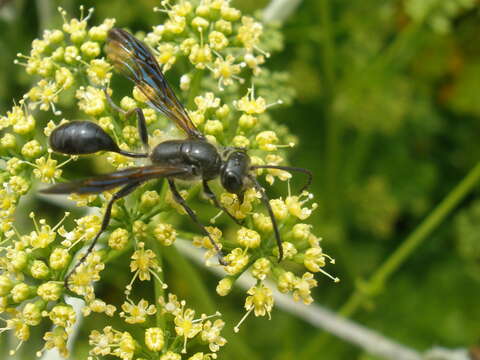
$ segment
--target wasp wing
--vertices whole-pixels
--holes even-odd
[[[121,186],[133,182],[142,182],[157,178],[167,177],[171,177],[188,173],[189,169],[184,166],[176,166],[169,167],[152,165],[143,167],[133,167],[103,175],[73,182],[56,184],[48,188],[41,190],[42,193],[49,194],[68,194],[72,193],[81,194],[95,194]]]
[[[150,106],[159,111],[172,120],[191,138],[204,138],[204,136],[196,127],[188,115],[185,109],[178,99],[166,80],[157,61],[151,52],[145,44],[126,31],[118,28],[113,28],[108,33],[105,50],[108,59],[120,73],[135,83],[136,85],[147,98]]]

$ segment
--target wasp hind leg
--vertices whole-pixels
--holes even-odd
[[[210,242],[216,251],[218,255],[218,260],[221,265],[228,265],[224,258],[221,250],[218,244],[211,236],[204,226],[198,219],[196,215],[192,209],[188,205],[185,200],[178,191],[174,182],[172,179],[168,179],[168,182],[173,195],[176,202],[180,204],[184,209],[190,217],[201,230],[203,234],[209,238]]]
[[[142,182],[136,181],[127,184],[112,196],[112,197],[108,203],[105,212],[99,232],[96,235],[89,246],[86,252],[68,273],[64,280],[64,286],[70,290],[69,283],[70,278],[81,264],[85,262],[88,256],[93,250],[100,236],[107,227],[110,221],[112,208],[114,203],[121,198],[126,196],[135,190]]]
[[[148,135],[145,117],[142,109],[138,107],[127,111],[124,110],[114,103],[113,99],[110,96],[106,88],[104,88],[104,92],[107,100],[110,106],[116,111],[120,113],[126,117],[126,118],[130,117],[134,112],[137,116],[138,132],[141,140],[144,146],[145,152],[149,153]]]

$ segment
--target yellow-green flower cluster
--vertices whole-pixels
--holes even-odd
[[[185,301],[179,301],[175,295],[169,294],[167,299],[160,297],[157,306],[143,299],[136,304],[129,300],[122,305],[122,311],[120,315],[129,324],[143,324],[142,338],[136,338],[130,332],[117,330],[110,326],[105,327],[102,331],[95,330],[90,333],[91,356],[104,356],[111,355],[124,360],[134,359],[135,354],[147,354],[152,358],[165,360],[174,359],[208,360],[217,358],[215,353],[227,342],[220,334],[225,324],[221,319],[211,320],[209,319],[220,317],[219,313],[209,316],[202,314],[196,319],[194,310],[186,307]],[[198,348],[198,342],[207,346],[209,353],[197,352],[188,356],[188,347],[190,341],[195,341],[195,348]],[[159,326],[149,326],[152,321],[151,317],[159,311],[167,325]]]
[[[0,120],[0,265],[0,312],[6,324],[2,331],[12,330],[21,344],[29,339],[30,328],[48,322],[54,327],[43,336],[45,343],[39,354],[55,347],[63,357],[69,356],[66,344],[77,317],[71,306],[65,303],[65,294],[84,299],[83,317],[97,312],[123,319],[125,327],[116,329],[110,326],[92,331],[90,336],[91,358],[109,355],[123,359],[135,359],[146,353],[163,360],[181,359],[204,360],[216,358],[216,353],[227,341],[220,335],[225,323],[203,314],[198,317],[173,295],[161,295],[154,305],[136,295],[134,288],[136,281],[150,281],[161,294],[168,286],[163,282],[162,250],[182,236],[207,249],[207,265],[217,264],[217,254],[207,237],[190,235],[175,225],[186,216],[167,188],[148,184],[113,205],[110,224],[100,238],[103,248],[90,253],[69,278],[67,290],[62,283],[66,276],[101,228],[102,216],[116,189],[97,195],[70,195],[78,206],[96,208],[100,214],[91,214],[75,219],[70,226],[62,225],[63,220],[52,226],[32,215],[33,231],[16,229],[15,215],[21,197],[29,193],[36,182],[49,183],[75,180],[64,172],[63,166],[79,157],[54,154],[49,149],[47,138],[57,126],[70,121],[61,117],[61,108],[76,108],[81,117],[97,123],[116,140],[122,150],[138,150],[141,146],[135,117],[121,115],[110,106],[105,90],[113,97],[117,90],[110,87],[113,67],[104,59],[103,44],[115,21],[108,18],[99,26],[88,27],[89,16],[69,19],[61,9],[65,21],[61,29],[46,30],[41,39],[34,40],[29,56],[18,55],[27,72],[37,79],[32,88]],[[151,46],[163,70],[173,74],[181,61],[190,71],[178,75],[180,89],[177,93],[194,123],[220,151],[232,146],[246,149],[254,165],[285,165],[286,152],[296,141],[284,127],[273,122],[268,114],[269,108],[282,103],[281,95],[264,81],[257,84],[267,57],[262,36],[264,28],[261,23],[233,8],[228,0],[184,0],[174,3],[162,0],[159,17],[166,16],[165,22],[146,34],[145,41]],[[279,290],[307,304],[313,302],[312,289],[318,284],[312,273],[323,272],[328,261],[333,262],[324,252],[311,226],[304,222],[316,207],[311,193],[293,194],[288,189],[287,196],[269,200],[283,241],[283,262],[278,262],[279,253],[271,220],[263,205],[260,193],[252,187],[245,192],[242,200],[212,183],[222,206],[243,225],[236,225],[221,212],[210,221],[222,220],[217,227],[207,226],[207,230],[223,249],[227,264],[224,268],[226,275],[217,286],[218,295],[227,295],[240,275],[249,269],[258,282],[247,292],[245,304],[246,316],[252,312],[257,316],[270,315],[275,301],[266,280],[272,280]],[[118,308],[96,297],[93,285],[109,267],[104,264],[126,253],[129,257],[131,278],[124,290],[125,301]],[[164,139],[178,136],[170,122],[147,105],[145,96],[134,86],[132,92],[118,101],[120,108],[127,112],[139,107],[143,110],[152,145]],[[103,169],[107,162],[115,169],[143,165],[114,152],[94,158],[94,164]],[[260,182],[289,181],[293,174],[279,169],[254,170]],[[179,191],[187,201],[206,201],[197,195],[199,187],[189,185]],[[205,351],[189,354],[190,341],[206,345]],[[139,325],[144,329],[142,339],[127,327]],[[207,223],[209,218],[200,215],[202,222]],[[269,100],[259,94],[269,93]],[[165,321],[157,321],[160,313]]]
[[[54,226],[50,226],[44,219],[37,220],[33,212],[30,216],[34,225],[34,230],[27,234],[21,235],[12,224],[13,233],[7,240],[0,249],[0,260],[2,271],[0,278],[0,311],[6,324],[1,331],[12,330],[19,342],[12,354],[25,342],[29,340],[32,328],[49,322],[54,329],[44,334],[45,343],[43,348],[38,350],[40,355],[46,349],[56,348],[62,356],[67,357],[68,353],[66,342],[76,320],[76,315],[74,309],[66,303],[64,298],[65,292],[63,277],[71,261],[70,249],[64,245],[70,243],[75,236],[80,238],[85,237],[85,230],[77,227],[70,232],[65,231],[62,222],[70,214],[66,213],[64,218]],[[91,284],[102,269],[104,265],[100,262],[98,253],[92,253],[83,266],[88,267],[95,265],[96,272],[88,275],[82,272],[84,284],[89,284],[90,292],[84,298],[87,302],[96,301]]]
[[[242,15],[240,11],[231,6],[230,1],[226,0],[204,0],[200,1],[182,1],[172,5],[169,1],[163,1],[161,7],[155,10],[167,14],[168,18],[162,25],[155,26],[152,32],[148,33],[145,40],[159,52],[157,58],[165,71],[169,70],[180,58],[186,58],[196,69],[201,70],[207,69],[217,81],[220,90],[237,82],[243,83],[244,79],[241,75],[243,68],[249,68],[257,75],[261,70],[260,65],[264,63],[269,54],[260,48],[260,42],[263,30],[263,25],[250,16]],[[182,88],[188,88],[193,73],[182,76]]]

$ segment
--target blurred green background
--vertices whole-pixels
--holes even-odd
[[[475,0],[374,0],[352,1],[304,0],[283,25],[284,48],[270,59],[270,67],[290,74],[290,83],[296,92],[296,100],[289,107],[278,107],[272,114],[276,121],[286,125],[299,139],[299,145],[292,154],[290,164],[311,169],[315,175],[313,190],[320,208],[310,220],[324,240],[323,246],[338,262],[328,270],[343,280],[337,285],[321,277],[314,297],[317,303],[337,311],[341,309],[356,321],[410,347],[423,351],[437,345],[451,348],[476,346],[480,338],[480,204],[476,183],[467,194],[460,196],[437,219],[442,222],[419,240],[418,245],[375,287],[368,280],[448,194],[480,160],[480,12]],[[62,25],[56,8],[60,5],[71,14],[78,14],[79,4],[97,8],[89,24],[98,24],[106,17],[117,18],[117,26],[146,31],[161,21],[161,15],[150,10],[159,3],[153,0],[116,0],[104,1],[2,0],[0,11],[0,113],[4,114],[29,87],[31,80],[13,61],[17,52],[28,53],[31,42],[45,29]],[[241,330],[239,343],[228,346],[219,354],[227,359],[374,359],[358,348],[332,337],[277,309],[270,320],[251,317]],[[216,278],[200,270],[210,294],[208,300],[189,286],[189,279],[173,267],[166,270],[175,290],[200,310],[219,308],[231,324],[242,316],[244,292],[240,290],[225,299],[214,294]],[[246,13],[254,13],[268,4],[266,0],[237,0],[233,4]],[[366,293],[361,300],[345,309],[344,304],[354,291]],[[77,358],[86,358],[86,329],[77,348]],[[110,289],[102,289],[104,297]]]

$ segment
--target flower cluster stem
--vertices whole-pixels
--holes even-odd
[[[156,305],[157,309],[156,316],[156,325],[165,331],[165,319],[161,312],[159,305],[158,298],[165,298],[165,290],[160,282],[154,279],[154,289]],[[164,281],[163,258],[162,251],[160,245],[156,242],[154,242],[154,250],[157,257],[158,264],[162,271],[157,273],[158,276],[163,283]]]

